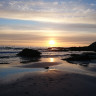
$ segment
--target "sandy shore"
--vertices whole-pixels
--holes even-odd
[[[13,82],[12,82],[5,84],[0,84],[0,96],[96,96],[96,78],[94,77],[89,76],[85,75],[75,74],[73,73],[63,72],[56,70],[49,70],[45,72],[35,73],[37,74],[29,73],[25,74],[25,75]]]
[[[19,66],[18,67],[33,68],[43,68],[52,66],[62,64],[59,62],[37,62],[39,63],[30,64]]]

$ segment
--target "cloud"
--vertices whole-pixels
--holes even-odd
[[[16,41],[20,40],[19,41],[25,40],[26,42],[26,40],[37,41],[42,40],[40,41],[46,40],[47,37],[45,36],[46,37],[34,34],[29,35],[31,34],[0,34],[0,40],[18,40]]]
[[[6,21],[4,25],[0,24],[0,33],[6,33],[4,34],[9,33],[9,34],[14,33],[15,35],[15,33],[34,34],[32,33],[37,34],[52,36],[69,35],[75,34],[79,34],[78,35],[82,33],[89,33],[93,34],[95,33],[96,35],[96,24],[60,24],[54,23],[56,24],[52,23],[38,23],[36,24],[32,23],[28,23],[28,21],[26,25],[26,21],[23,22],[19,24],[19,21],[17,24],[13,24],[11,21],[11,24],[9,24],[7,23],[6,25]],[[15,22],[17,22],[16,20]]]
[[[0,45],[15,45],[16,47],[16,43],[18,45],[23,45],[24,47],[24,45],[28,46],[26,45],[31,46],[48,46],[48,41],[52,38],[49,36],[47,36],[35,34],[19,34],[15,33],[17,34],[0,34]],[[51,37],[56,41],[57,45],[58,46],[67,46],[65,45],[70,46],[82,46],[86,45],[86,46],[96,40],[96,34],[90,34],[92,33],[87,34],[88,33],[84,34],[81,34],[77,35],[79,34],[67,35],[64,36],[64,34],[61,36],[57,36]]]
[[[48,1],[35,0],[37,1],[31,0],[28,2],[25,0],[20,1],[14,0],[2,0],[4,1],[0,1],[1,6],[0,7],[0,17],[3,18],[17,19],[22,20],[29,20],[43,22],[60,23],[81,23],[96,24],[96,10],[93,6],[92,8],[92,4],[90,5],[84,4],[77,1],[78,2],[72,2],[74,1],[68,2],[63,2],[65,1],[61,2],[56,1],[52,2]]]
[[[46,41],[50,40],[52,38],[57,41],[59,45],[57,46],[66,46],[65,42],[66,43],[70,45],[67,46],[76,46],[73,44],[77,44],[77,43],[82,45],[91,43],[96,40],[96,2],[92,2],[95,0],[93,0],[89,2],[89,0],[0,0],[0,16],[1,20],[0,25],[0,45],[16,44],[18,45],[22,44],[35,46],[44,46]],[[9,19],[4,19],[7,18]]]

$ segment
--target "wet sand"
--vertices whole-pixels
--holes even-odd
[[[0,96],[96,96],[96,77],[92,77],[92,76],[76,74],[74,73],[64,72],[56,70],[46,70],[46,72],[41,72],[33,74],[34,73],[28,73],[15,80],[14,82],[4,83],[6,84],[0,84]]]
[[[61,62],[36,62],[38,63],[24,65],[19,66],[17,67],[28,68],[42,68],[49,67],[62,64]]]

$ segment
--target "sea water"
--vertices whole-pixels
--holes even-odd
[[[43,66],[39,67],[38,68],[38,64],[41,65],[39,64],[43,65],[41,64],[46,65],[48,64],[49,69],[47,70],[53,70],[66,71],[75,73],[84,74],[95,76],[96,76],[96,63],[95,59],[94,61],[90,63],[91,62],[85,62],[85,64],[77,63],[69,63],[66,61],[61,59],[67,58],[71,55],[69,54],[80,54],[84,52],[80,51],[74,51],[76,52],[72,51],[64,52],[65,51],[59,52],[57,51],[55,52],[47,50],[47,48],[33,48],[31,49],[36,49],[42,53],[41,58],[37,58],[37,59],[34,58],[30,60],[28,60],[25,58],[18,57],[17,54],[25,48],[21,48],[19,47],[17,48],[13,47],[15,48],[9,47],[0,47],[0,78],[1,78],[11,75],[29,72],[35,72],[46,71],[46,70]],[[37,64],[37,66],[36,67],[30,67],[30,65],[32,66],[32,64]],[[85,66],[86,65],[88,66]]]

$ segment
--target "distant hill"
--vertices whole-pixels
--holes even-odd
[[[48,50],[53,51],[96,51],[96,42],[94,42],[88,46],[80,47],[71,47],[67,48],[61,47],[52,47],[48,48]]]
[[[94,48],[96,49],[96,42],[94,42],[87,47]]]
[[[96,42],[94,42],[88,46],[80,47],[70,47],[69,50],[74,51],[96,51]]]

